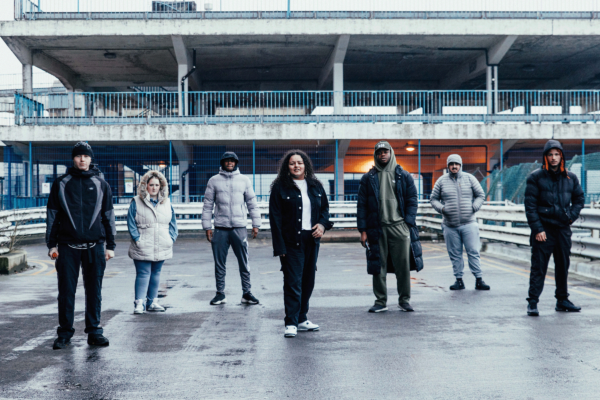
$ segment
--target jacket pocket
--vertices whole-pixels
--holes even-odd
[[[553,208],[549,207],[538,207],[537,210],[539,214],[548,215],[552,214]]]

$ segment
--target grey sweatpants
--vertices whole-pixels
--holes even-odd
[[[244,227],[240,228],[226,229],[215,228],[211,244],[215,263],[216,290],[220,294],[224,294],[225,287],[226,265],[227,256],[230,246],[231,246],[236,257],[237,257],[242,284],[243,293],[248,293],[251,291],[250,276],[250,271],[248,261],[248,252],[247,229]]]
[[[477,222],[474,222],[457,227],[448,227],[442,223],[443,232],[449,256],[452,262],[454,274],[456,278],[462,278],[464,266],[463,255],[463,245],[467,252],[469,267],[474,276],[478,278],[482,277],[482,272],[480,266],[480,255],[479,251],[481,244],[479,234],[479,228]]]

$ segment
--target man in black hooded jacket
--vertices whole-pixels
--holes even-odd
[[[570,261],[571,237],[572,233],[570,226],[578,217],[585,203],[585,196],[576,175],[566,170],[562,144],[555,140],[549,140],[544,147],[542,168],[535,170],[528,176],[525,194],[525,209],[528,222],[531,229],[530,243],[532,248],[530,282],[527,312],[529,316],[538,316],[537,303],[542,292],[550,256],[554,254],[556,289],[555,296],[557,300],[555,311],[567,311],[576,312],[582,310],[568,300],[567,278]]]
[[[53,345],[53,349],[62,349],[69,345],[73,333],[75,296],[80,266],[82,270],[85,293],[85,331],[88,335],[88,344],[98,346],[109,346],[109,340],[103,336],[103,330],[100,325],[101,309],[101,290],[106,261],[114,257],[116,227],[110,185],[99,176],[100,170],[91,163],[93,156],[92,147],[85,142],[78,142],[72,150],[73,166],[53,183],[47,206],[47,217],[46,240],[50,258],[56,259],[56,269],[58,281],[58,303],[59,325],[57,332],[58,336]]]

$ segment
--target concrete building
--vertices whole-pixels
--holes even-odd
[[[403,10],[382,1],[379,8],[335,11],[336,1],[330,1],[331,9],[235,9],[203,10],[194,2],[152,2],[152,9],[132,1],[128,9],[70,9],[59,0],[47,0],[41,9],[27,0],[15,0],[15,21],[0,23],[0,35],[23,65],[23,90],[14,97],[15,126],[0,127],[5,148],[5,196],[44,197],[44,188],[69,161],[65,149],[75,140],[86,140],[103,149],[102,169],[121,198],[131,197],[133,182],[147,168],[167,168],[179,201],[201,200],[206,179],[215,172],[219,152],[236,147],[243,155],[244,173],[252,173],[258,193],[268,196],[268,184],[284,151],[298,145],[309,151],[330,194],[349,199],[356,191],[356,178],[372,165],[372,146],[378,139],[391,139],[400,156],[400,163],[418,179],[420,193],[426,198],[436,178],[444,172],[446,154],[462,153],[466,169],[477,175],[494,198],[505,198],[505,189],[495,195],[491,174],[499,169],[540,160],[542,141],[553,138],[567,141],[570,157],[584,181],[593,167],[585,163],[585,154],[600,152],[599,114],[600,56],[600,21],[595,7],[562,9],[454,9]],[[52,74],[66,89],[66,93],[34,91],[33,66]],[[518,184],[512,199],[518,201]],[[12,166],[16,159],[23,167]]]

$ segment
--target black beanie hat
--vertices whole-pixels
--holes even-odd
[[[74,145],[74,146],[72,150],[72,158],[74,158],[79,155],[86,155],[92,158],[94,157],[94,155],[91,147],[88,143],[84,142],[79,142]]]

